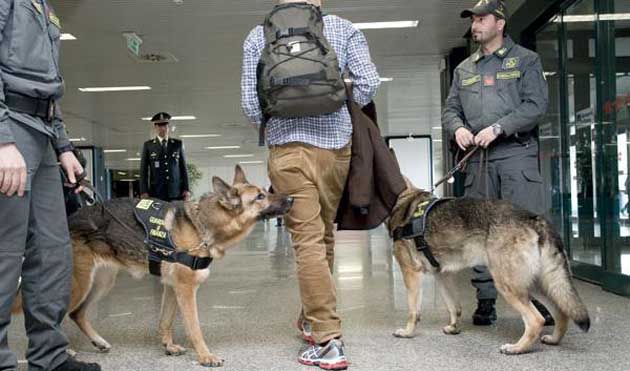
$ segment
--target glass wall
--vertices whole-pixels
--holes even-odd
[[[545,189],[551,191],[545,193],[544,203],[547,216],[552,222],[558,231],[562,231],[564,236],[563,207],[562,197],[563,193],[563,185],[562,170],[564,166],[562,160],[561,141],[562,135],[561,86],[562,82],[559,55],[560,55],[558,35],[560,30],[559,23],[551,22],[544,27],[537,35],[537,45],[536,50],[540,55],[549,89],[549,107],[546,115],[539,125],[540,167]]]
[[[541,27],[536,28],[535,49],[541,56],[550,91],[550,107],[545,119],[540,123],[541,171],[549,191],[546,199],[547,215],[564,235],[576,276],[600,283],[606,289],[630,296],[630,207],[628,194],[630,190],[630,161],[629,157],[630,127],[630,0],[579,0],[555,3],[559,11]]]
[[[607,16],[599,16],[607,20],[602,22],[605,35],[609,36],[607,52],[608,67],[607,71],[611,81],[609,99],[604,103],[603,112],[604,117],[610,124],[610,131],[607,145],[610,149],[608,159],[611,164],[611,174],[614,170],[613,181],[611,185],[612,207],[611,249],[607,255],[608,271],[630,276],[630,230],[629,213],[630,209],[628,193],[630,186],[628,151],[628,146],[630,139],[630,0],[615,0],[608,3]]]

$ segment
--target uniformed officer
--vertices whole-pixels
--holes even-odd
[[[17,370],[17,358],[8,348],[7,333],[11,317],[10,312],[17,291],[20,275],[25,327],[29,341],[27,353],[28,370],[100,370],[99,365],[82,363],[70,358],[67,353],[68,340],[60,329],[69,304],[72,268],[71,246],[65,212],[58,160],[72,183],[76,183],[76,175],[82,173],[83,169],[72,152],[72,147],[65,133],[58,101],[62,97],[64,86],[58,63],[61,22],[47,0],[2,0],[0,4],[0,326],[0,370]]]
[[[171,117],[167,112],[159,112],[151,118],[157,134],[155,138],[144,143],[142,152],[141,165],[140,193],[142,198],[153,197],[167,201],[182,200],[188,200],[191,195],[189,188],[188,175],[182,141],[175,139],[169,138],[169,121]]]
[[[548,90],[539,55],[515,43],[504,32],[508,15],[504,2],[497,0],[481,0],[473,8],[462,11],[461,18],[472,18],[472,39],[481,47],[455,69],[453,81],[441,122],[461,150],[466,150],[475,145],[481,146],[485,150],[477,152],[468,165],[465,183],[465,196],[479,198],[496,198],[509,200],[516,205],[538,214],[543,214],[543,185],[538,166],[538,145],[537,140],[538,122],[546,112],[548,101]],[[489,325],[496,320],[495,302],[496,290],[486,267],[475,267],[473,284],[477,289],[478,307],[472,318],[475,325]],[[551,318],[541,305],[539,308],[550,324]]]

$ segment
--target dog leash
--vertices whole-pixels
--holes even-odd
[[[461,159],[452,169],[447,172],[447,174],[436,183],[431,191],[431,193],[439,186],[446,181],[451,178],[452,178],[455,173],[465,168],[469,159],[481,146],[475,146]]]

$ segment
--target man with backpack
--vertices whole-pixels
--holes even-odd
[[[299,353],[298,360],[302,364],[318,366],[327,369],[346,369],[347,362],[341,337],[341,321],[336,309],[336,291],[332,273],[334,257],[334,217],[346,183],[351,155],[352,122],[346,105],[346,94],[342,74],[347,72],[353,83],[354,100],[362,106],[368,104],[375,94],[380,82],[376,68],[372,62],[365,37],[351,22],[333,15],[321,15],[321,0],[280,0],[263,24],[254,28],[244,42],[242,85],[242,108],[249,121],[261,127],[261,140],[265,135],[270,151],[268,165],[269,175],[274,191],[292,196],[296,202],[286,218],[286,224],[291,234],[295,252],[302,307],[297,326],[311,345]]]

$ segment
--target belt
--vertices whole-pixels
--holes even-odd
[[[43,118],[46,123],[51,123],[55,117],[55,111],[56,101],[53,99],[41,99],[10,92],[5,92],[5,100],[4,102],[9,109],[13,111]]]

